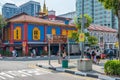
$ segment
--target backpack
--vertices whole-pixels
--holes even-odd
[[[113,51],[111,50],[109,54],[112,55],[113,55]]]

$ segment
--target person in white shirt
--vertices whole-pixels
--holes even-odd
[[[35,57],[36,55],[36,50],[34,48],[32,51],[34,55]]]
[[[16,57],[17,55],[17,51],[14,49],[12,52],[13,57]]]
[[[12,52],[13,58],[15,54],[15,50],[13,50]]]

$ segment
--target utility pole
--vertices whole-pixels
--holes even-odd
[[[84,33],[84,0],[82,0],[82,19],[81,23],[82,21],[81,28],[81,32]],[[84,56],[84,42],[81,42],[81,48],[82,46],[81,50],[82,48],[81,53],[81,60]]]
[[[68,59],[70,62],[70,47],[69,38],[67,36],[67,40],[68,46],[67,45],[68,48]]]
[[[50,41],[48,41],[48,43],[49,53],[48,57],[49,55],[49,65],[51,65],[51,59],[50,61],[51,57],[50,46]]]
[[[58,61],[60,65],[61,63],[61,44],[59,42],[59,61]]]
[[[52,37],[52,35],[51,34],[47,34],[48,47],[48,52],[49,62],[48,62],[50,66],[51,64],[51,56],[50,45],[50,41]]]

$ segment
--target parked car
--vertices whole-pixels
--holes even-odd
[[[101,59],[105,59],[107,56],[107,55],[103,53],[100,55]]]
[[[105,48],[104,53],[106,56],[107,58],[109,54],[110,53],[108,53],[110,49],[106,49]],[[112,56],[117,57],[117,53],[118,49],[114,48],[113,51],[114,51],[114,55]]]

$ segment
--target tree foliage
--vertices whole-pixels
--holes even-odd
[[[79,37],[78,39],[79,34],[77,32],[73,32],[71,38],[73,40],[76,42],[79,42]]]
[[[98,39],[94,36],[89,36],[88,39],[88,44],[92,45],[96,45],[98,43]]]
[[[6,25],[7,23],[3,17],[2,16],[1,14],[0,17],[0,29]]]
[[[77,29],[81,29],[82,16],[77,16],[79,17],[75,17],[74,20],[74,24],[76,25]],[[85,23],[85,27],[83,28],[88,28],[91,23],[92,23],[92,19],[88,14],[84,14],[85,20],[86,18],[87,23]],[[80,18],[80,22],[79,23],[78,18]]]
[[[0,40],[2,37],[2,29],[7,23],[3,17],[2,16],[1,14],[0,16]]]
[[[118,26],[118,35],[119,33],[118,37],[119,47],[120,49],[120,17],[118,16],[118,12],[120,8],[120,0],[98,0],[104,5],[105,9],[111,9],[113,12],[118,18],[118,23],[119,21]],[[120,60],[120,55],[119,57]],[[118,53],[120,54],[120,52]]]
[[[107,10],[111,9],[112,9],[112,10],[117,17],[118,15],[118,10],[120,7],[120,0],[99,0],[103,5],[105,8],[105,9],[109,9]]]
[[[83,17],[79,16],[74,18],[74,22],[76,26],[77,30],[77,32],[73,32],[72,35],[72,37],[71,38],[75,40],[73,41],[79,42],[79,36],[81,29],[81,24],[82,20],[81,22],[82,18]],[[93,45],[97,44],[98,43],[98,39],[94,36],[90,36],[89,32],[85,32],[85,41],[89,42],[88,43],[88,44]],[[85,14],[84,17],[86,18],[87,22],[86,24],[85,22],[85,28],[84,26],[85,29],[89,27],[92,22],[92,19],[89,15]],[[80,21],[76,21],[78,20],[79,17],[80,19]]]

